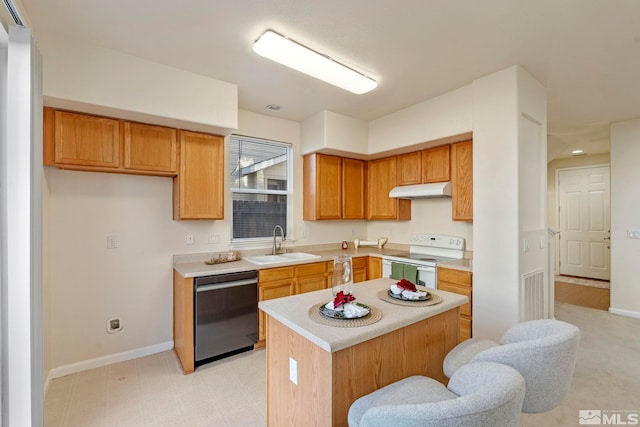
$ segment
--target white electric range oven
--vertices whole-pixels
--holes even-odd
[[[437,264],[463,258],[464,252],[465,239],[460,237],[446,235],[430,234],[415,234],[410,236],[410,245],[409,252],[382,256],[382,273],[383,277],[388,278],[392,276],[392,263],[400,263],[417,267],[418,285],[436,289],[437,285]]]

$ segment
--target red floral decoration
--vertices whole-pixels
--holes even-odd
[[[352,294],[348,293],[345,294],[343,291],[339,291],[335,297],[333,303],[334,309],[336,309],[342,305],[350,302],[355,300],[355,298]]]
[[[396,283],[397,286],[405,290],[407,290],[411,292],[416,292],[417,290],[416,285],[409,281],[405,279],[401,279],[400,281]]]

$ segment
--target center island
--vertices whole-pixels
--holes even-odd
[[[447,380],[442,369],[443,358],[459,341],[459,307],[468,301],[467,297],[439,290],[428,290],[443,300],[438,304],[424,307],[397,305],[379,299],[377,293],[390,287],[396,280],[390,279],[377,279],[356,284],[353,291],[357,301],[380,311],[383,317],[375,323],[358,327],[340,327],[323,325],[310,317],[309,310],[320,303],[326,303],[333,299],[330,289],[259,302],[259,308],[267,314],[267,426],[346,426],[349,406],[358,398],[391,383],[413,375],[428,376],[446,384]]]

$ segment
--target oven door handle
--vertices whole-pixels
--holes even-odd
[[[212,290],[224,289],[226,288],[242,286],[256,284],[258,283],[257,279],[247,279],[243,280],[240,280],[228,282],[221,282],[221,283],[205,285],[196,287],[196,292],[204,292]]]
[[[425,266],[421,266],[416,269],[419,271],[432,272],[436,270],[436,268],[435,267]]]

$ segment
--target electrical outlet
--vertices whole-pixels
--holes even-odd
[[[289,359],[290,377],[290,381],[297,385],[298,384],[297,371],[297,361],[294,359],[290,357]]]
[[[115,317],[107,320],[106,325],[107,333],[111,333],[110,334],[118,332],[123,329],[121,318],[117,317]]]
[[[116,249],[117,247],[117,236],[115,235],[107,235],[107,249]]]
[[[192,233],[188,233],[186,236],[186,241],[185,241],[187,245],[193,245],[194,243],[194,235]]]

